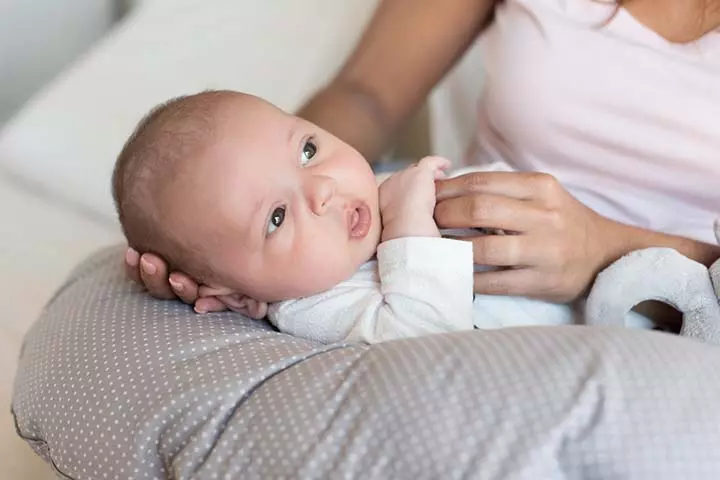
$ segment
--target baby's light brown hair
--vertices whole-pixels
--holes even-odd
[[[167,261],[171,269],[183,271],[201,283],[211,277],[211,273],[199,254],[200,246],[187,239],[180,238],[167,228],[163,220],[169,213],[169,205],[173,203],[171,189],[177,180],[193,163],[202,161],[204,153],[215,137],[216,115],[221,104],[236,93],[227,91],[206,91],[198,94],[174,98],[156,107],[141,120],[125,144],[117,159],[112,178],[112,192],[122,229],[130,246],[141,253],[155,253]]]

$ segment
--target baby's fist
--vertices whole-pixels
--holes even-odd
[[[450,161],[442,157],[432,156],[426,157],[409,167],[394,174],[380,186],[380,205],[383,221],[383,241],[389,240],[393,238],[413,236],[439,236],[439,232],[433,218],[435,203],[435,180],[444,177],[444,170],[450,166]]]
[[[444,171],[448,169],[451,165],[451,161],[443,157],[437,156],[428,156],[423,158],[418,162],[414,165],[418,168],[423,168],[428,170],[433,173],[433,179],[438,179],[446,177]]]

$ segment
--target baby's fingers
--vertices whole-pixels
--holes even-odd
[[[221,300],[216,297],[199,297],[195,303],[195,307],[194,308],[196,312],[201,314],[215,312],[219,312],[224,311],[229,309]]]
[[[440,179],[445,177],[444,170],[448,169],[451,165],[451,161],[446,158],[438,156],[429,156],[425,157],[418,162],[418,167],[425,168],[433,172],[435,179]]]
[[[418,162],[418,166],[426,168],[429,170],[444,170],[450,167],[451,163],[449,159],[439,156],[428,156],[423,158]]]

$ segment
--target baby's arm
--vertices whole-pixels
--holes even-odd
[[[363,341],[371,343],[435,333],[473,329],[473,286],[472,243],[436,237],[414,237],[390,240],[382,243],[378,250],[378,279],[362,281],[363,272],[329,291],[311,297],[275,304],[270,311],[270,320],[282,331],[301,337],[328,343],[340,341]]]

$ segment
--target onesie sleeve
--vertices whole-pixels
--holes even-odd
[[[298,336],[327,343],[342,341],[362,341],[371,343],[435,333],[473,329],[473,270],[472,243],[459,240],[430,237],[406,237],[384,242],[377,249],[377,276],[374,281],[360,282],[352,278],[330,290],[317,295],[273,305],[269,313],[270,321],[282,331]]]

